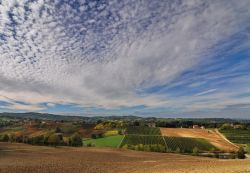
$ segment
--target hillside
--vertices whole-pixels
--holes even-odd
[[[240,148],[226,140],[219,134],[214,130],[200,129],[196,129],[178,128],[162,128],[160,129],[163,136],[182,137],[198,138],[205,139],[218,148],[225,151],[236,151]]]

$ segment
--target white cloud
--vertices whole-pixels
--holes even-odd
[[[242,25],[247,23],[250,13],[248,9],[250,2],[246,1],[205,1],[185,1],[181,3],[161,2],[131,2],[122,6],[117,2],[106,6],[102,6],[90,14],[86,13],[88,7],[82,4],[79,8],[79,12],[68,4],[62,4],[59,8],[58,3],[53,4],[42,0],[31,3],[26,3],[22,0],[18,1],[3,0],[0,6],[0,34],[4,35],[0,42],[0,80],[0,94],[15,100],[20,100],[30,104],[37,104],[46,102],[57,103],[74,103],[84,106],[92,106],[110,108],[125,106],[144,105],[153,107],[170,105],[179,99],[169,100],[167,96],[154,94],[142,96],[135,91],[159,85],[169,84],[181,74],[209,57],[210,48],[241,30]],[[211,90],[198,94],[199,96],[216,91]],[[30,107],[11,106],[17,109],[22,109]],[[31,11],[25,11],[25,7],[29,7]],[[13,19],[7,14],[12,13]],[[36,106],[32,109],[41,109]],[[113,15],[108,15],[109,11]]]

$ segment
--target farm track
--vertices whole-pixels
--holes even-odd
[[[238,148],[240,147],[230,141],[221,133],[220,133],[218,129],[215,129],[215,132],[225,140],[229,143],[233,145]]]
[[[0,147],[3,151],[0,151],[0,173],[69,173],[114,173],[201,173],[244,173],[250,170],[250,160],[222,160],[200,157],[189,156],[174,154],[159,153],[141,152],[117,149],[97,148],[78,148],[60,147],[56,148],[36,146],[22,144],[0,143]]]

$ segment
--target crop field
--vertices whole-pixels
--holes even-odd
[[[228,152],[238,151],[239,147],[238,146],[231,143],[224,138],[219,132],[215,130],[201,129],[197,129],[179,128],[161,128],[161,132],[163,136],[176,137],[181,137],[198,138],[207,140],[207,141],[213,145],[218,149]]]
[[[159,145],[164,146],[166,147],[168,151],[173,151],[180,150],[180,152],[192,152],[195,147],[200,151],[209,151],[214,150],[217,148],[211,144],[204,139],[193,138],[181,137],[166,137],[149,135],[126,135],[121,145],[121,147],[125,145],[137,145],[141,144],[146,145]]]
[[[146,145],[153,145],[157,144],[164,145],[165,147],[165,143],[162,136],[157,136],[141,135],[126,135],[121,145],[122,146],[126,145],[124,144],[131,145],[137,145],[141,144]]]
[[[246,130],[234,129],[230,129],[226,130],[220,130],[221,133],[228,139],[232,142],[240,144],[247,144],[249,143],[250,145],[250,130]]]
[[[91,144],[97,147],[108,147],[117,148],[120,144],[124,136],[122,135],[117,135],[115,136],[110,136],[102,138],[95,139],[91,139],[85,140],[83,141],[84,145]]]
[[[128,127],[126,130],[126,134],[132,134],[147,135],[161,135],[160,128],[156,128],[144,127],[138,126],[134,126],[132,127]]]
[[[55,147],[34,146],[25,144],[5,143],[0,143],[0,172],[3,173],[76,173],[151,173],[229,173],[249,173],[250,169],[250,160],[222,160],[210,158],[191,156],[177,154],[163,153],[143,152],[120,149],[84,147],[77,148],[67,147]]]
[[[168,149],[175,151],[179,148],[181,152],[192,152],[192,151],[195,147],[200,151],[208,151],[215,150],[215,147],[207,141],[204,139],[195,138],[179,137],[164,137]]]

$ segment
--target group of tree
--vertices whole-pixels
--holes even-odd
[[[55,133],[44,135],[37,136],[33,137],[23,136],[17,136],[13,133],[9,134],[5,134],[1,136],[0,137],[0,141],[3,142],[12,142],[25,143],[34,145],[38,145],[55,146],[68,146],[79,147],[83,145],[82,138],[78,133],[76,133],[69,137],[68,140],[64,140],[62,135]]]
[[[151,145],[145,144],[147,145],[142,144],[132,145],[126,144],[122,146],[122,148],[127,149],[135,150],[140,151],[144,151],[157,152],[161,152],[166,153],[164,152],[173,153],[188,153],[194,155],[198,155],[200,151],[199,150],[197,147],[195,147],[190,151],[185,151],[181,150],[178,146],[175,150],[173,150],[170,148],[165,147],[164,145],[158,144],[149,144]]]
[[[221,125],[220,130],[233,130],[231,129],[238,130],[247,130],[248,128],[247,124],[233,124],[225,123]]]
[[[127,124],[123,121],[113,120],[109,120],[105,121],[98,121],[94,129],[98,130],[103,129],[124,129],[126,125]]]
[[[159,152],[166,152],[166,147],[164,145],[158,144],[144,145],[145,144],[131,145],[126,144],[121,148],[135,150],[140,151],[144,151]]]

